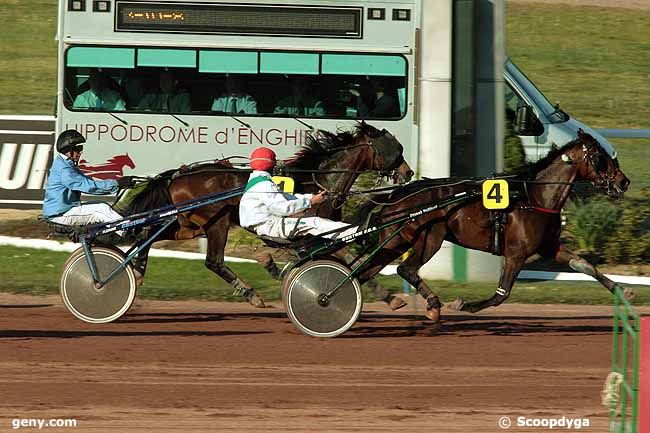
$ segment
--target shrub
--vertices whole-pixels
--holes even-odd
[[[573,214],[569,219],[568,230],[574,237],[579,249],[595,253],[601,253],[611,236],[613,229],[617,226],[621,216],[621,209],[608,201],[600,199],[596,199],[588,201],[577,201]]]
[[[610,226],[610,236],[605,249],[605,257],[609,263],[641,264],[650,262],[650,200],[646,199],[626,201],[622,212],[622,216],[617,224]]]

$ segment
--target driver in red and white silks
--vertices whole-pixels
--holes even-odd
[[[250,158],[250,166],[254,170],[250,176],[244,193],[241,199],[239,210],[240,225],[260,235],[286,239],[303,236],[308,234],[319,235],[334,230],[339,230],[322,236],[333,239],[355,233],[359,227],[319,217],[301,217],[296,214],[322,202],[326,199],[327,191],[315,195],[309,194],[290,194],[280,191],[271,178],[271,173],[276,163],[276,154],[270,149],[261,147],[254,150]]]

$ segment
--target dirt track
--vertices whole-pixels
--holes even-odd
[[[440,333],[432,332],[411,310],[401,314],[389,313],[381,304],[368,305],[361,321],[341,339],[321,340],[298,335],[279,307],[259,311],[242,304],[142,301],[119,323],[89,326],[74,319],[55,297],[40,298],[0,294],[0,431],[10,431],[13,418],[75,418],[78,423],[73,432],[191,432],[216,431],[241,432],[326,432],[377,431],[498,432],[500,416],[565,417],[588,418],[591,426],[587,431],[606,431],[606,413],[600,405],[599,392],[609,369],[611,336],[610,307],[524,306],[507,305],[479,316],[451,315]],[[521,427],[512,427],[511,431],[529,431]]]

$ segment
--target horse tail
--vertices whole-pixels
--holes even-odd
[[[122,213],[126,215],[130,215],[148,211],[166,206],[172,204],[168,189],[173,174],[177,170],[170,170],[159,175],[148,181],[146,185],[125,207]]]

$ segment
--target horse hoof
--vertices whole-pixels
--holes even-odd
[[[401,298],[393,295],[387,302],[392,311],[396,311],[408,305],[408,303]]]
[[[623,295],[625,299],[629,301],[633,301],[636,297],[636,296],[635,292],[628,288],[627,288],[623,290]]]
[[[136,287],[138,287],[142,286],[144,278],[144,275],[138,271],[134,271],[134,272]]]
[[[430,320],[433,324],[439,324],[440,322],[440,316],[441,316],[440,312],[440,308],[433,308],[425,310],[425,317]]]
[[[453,303],[449,304],[448,308],[453,311],[462,311],[462,309],[465,304],[465,302],[460,298],[456,298]]]
[[[247,302],[248,300],[249,304],[256,308],[264,308],[266,307],[264,302],[262,298],[258,295],[254,293],[251,294],[251,295],[247,297]]]

